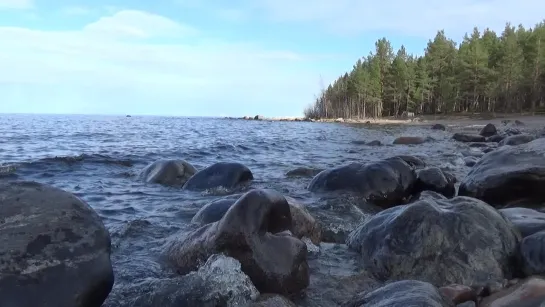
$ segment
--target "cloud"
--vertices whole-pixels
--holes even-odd
[[[78,6],[68,6],[70,7],[65,7],[61,9],[61,13],[68,15],[73,15],[78,16],[91,14],[94,10],[88,7]]]
[[[5,9],[28,9],[33,8],[34,5],[32,0],[0,0],[0,10]]]
[[[0,27],[0,95],[3,101],[0,105],[0,112],[15,111],[20,112],[29,108],[36,112],[64,112],[123,113],[125,108],[130,108],[132,113],[213,115],[221,113],[235,115],[264,113],[268,115],[297,115],[312,98],[318,87],[317,81],[319,73],[308,56],[285,50],[269,50],[248,42],[227,42],[208,37],[189,26],[183,25],[165,17],[140,11],[126,10],[99,19],[76,31],[45,31],[14,27]]]
[[[273,21],[312,24],[319,28],[334,32],[338,34],[347,34],[352,35],[370,31],[390,31],[405,35],[422,36],[428,38],[436,33],[441,28],[454,35],[462,35],[466,32],[470,32],[474,26],[489,27],[498,31],[502,31],[507,20],[516,25],[521,23],[527,26],[532,26],[543,19],[542,13],[545,9],[545,1],[539,0],[525,0],[521,1],[501,0],[478,0],[440,1],[418,0],[411,1],[397,0],[375,2],[356,0],[255,0],[253,8]]]

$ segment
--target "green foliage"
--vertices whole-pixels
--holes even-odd
[[[313,104],[305,110],[305,116],[312,118],[358,118],[392,116],[399,116],[405,111],[417,114],[443,114],[464,112],[471,113],[536,111],[536,109],[545,107],[545,23],[539,23],[534,28],[526,29],[522,26],[514,27],[508,23],[500,36],[488,29],[481,32],[475,27],[471,34],[466,34],[462,42],[458,45],[452,40],[447,38],[443,30],[437,32],[436,36],[428,42],[423,56],[408,55],[404,45],[395,53],[386,37],[379,39],[375,45],[375,51],[366,57],[358,59],[352,70],[340,77],[322,91]]]

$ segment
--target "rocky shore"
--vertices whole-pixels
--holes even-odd
[[[307,293],[313,274],[323,274],[311,266],[331,244],[354,257],[361,267],[336,285],[334,290],[345,296],[334,302],[341,306],[366,307],[424,306],[539,307],[545,300],[545,205],[545,127],[526,124],[520,119],[486,124],[472,130],[451,132],[449,126],[441,123],[430,124],[428,129],[446,131],[457,144],[466,149],[464,163],[472,168],[466,176],[458,178],[447,169],[429,166],[424,159],[410,155],[397,155],[370,162],[354,162],[321,169],[296,168],[285,175],[309,178],[308,193],[341,199],[355,199],[375,208],[375,214],[358,218],[332,221],[317,214],[284,191],[252,187],[252,182],[258,179],[252,170],[242,163],[220,161],[200,169],[183,159],[154,161],[141,171],[138,180],[154,185],[162,185],[189,191],[223,190],[228,194],[205,205],[192,218],[192,232],[173,235],[163,247],[161,257],[172,277],[134,280],[132,286],[112,292],[115,279],[113,266],[110,258],[112,247],[110,235],[96,212],[84,201],[73,194],[50,185],[8,178],[0,180],[0,298],[0,306],[13,307],[192,306],[312,306],[315,293]],[[416,146],[437,141],[430,137],[406,135],[394,139],[392,146]],[[380,140],[371,140],[362,146],[384,146]]]

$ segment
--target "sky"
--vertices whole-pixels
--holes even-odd
[[[440,29],[444,29],[448,36],[458,41],[475,26],[502,31],[507,21],[529,27],[544,19],[545,0],[459,0],[455,1],[407,0],[374,1],[362,0],[115,0],[0,0],[0,113],[107,114],[194,116],[301,116],[304,108],[311,103],[322,87],[350,69],[358,58],[368,55],[374,48],[375,41],[382,37],[388,38],[396,49],[403,44],[410,53],[422,54],[427,42]]]

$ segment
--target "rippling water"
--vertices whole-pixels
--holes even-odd
[[[115,291],[137,279],[171,274],[162,268],[158,257],[165,239],[180,230],[189,229],[189,221],[201,206],[220,196],[185,191],[137,181],[137,174],[148,164],[158,159],[185,159],[199,169],[220,161],[240,162],[252,169],[255,179],[251,187],[264,187],[278,190],[303,202],[314,212],[319,212],[326,201],[321,195],[314,195],[305,189],[311,178],[286,178],[286,172],[298,167],[327,168],[354,161],[372,161],[399,154],[409,154],[423,157],[427,163],[449,169],[460,178],[468,170],[463,164],[461,151],[468,148],[451,140],[451,132],[432,130],[428,127],[346,125],[327,123],[247,121],[197,118],[86,116],[20,115],[0,115],[0,177],[32,180],[53,185],[74,193],[89,203],[99,214],[112,235],[113,251],[112,258],[116,275]],[[356,257],[343,246],[330,244],[322,247],[322,254],[311,261],[312,281],[306,297],[298,304],[312,306],[322,306],[314,300],[320,296],[324,306],[332,306],[325,296],[335,296],[337,278],[348,278],[358,272]],[[409,146],[401,145],[372,146],[361,145],[362,141],[378,140],[390,145],[394,138],[401,135],[430,136],[437,140],[430,143]]]

